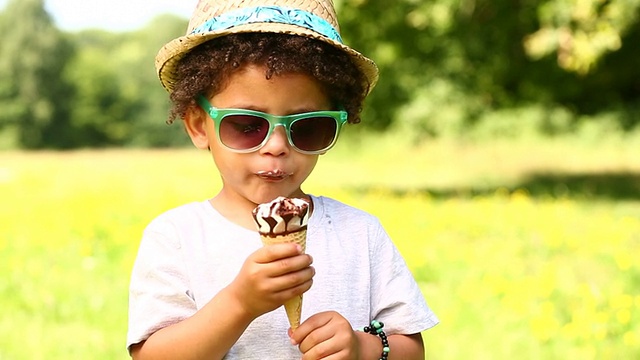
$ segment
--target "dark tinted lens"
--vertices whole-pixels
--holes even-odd
[[[221,142],[228,147],[239,150],[246,150],[257,146],[262,143],[269,131],[269,122],[265,119],[257,116],[249,115],[228,115],[223,118],[220,124],[219,134]]]
[[[305,151],[316,151],[326,149],[333,141],[336,135],[337,129],[337,124],[336,120],[330,117],[313,117],[295,121],[290,127],[291,133],[291,138],[294,145],[299,149]]]

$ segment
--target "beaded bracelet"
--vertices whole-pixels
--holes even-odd
[[[383,349],[381,356],[379,360],[387,360],[389,355],[390,349],[387,337],[384,331],[383,332],[384,323],[380,322],[376,320],[372,320],[369,326],[364,327],[363,331],[370,334],[379,336],[382,342]]]

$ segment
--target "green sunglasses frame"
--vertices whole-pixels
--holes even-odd
[[[321,154],[329,150],[335,145],[342,127],[347,121],[348,117],[348,113],[344,110],[336,111],[319,111],[288,115],[283,116],[273,115],[258,111],[243,109],[222,109],[214,107],[204,95],[198,95],[195,100],[201,108],[205,111],[214,122],[218,140],[223,146],[231,151],[239,153],[250,153],[258,150],[265,145],[272,134],[276,126],[283,126],[290,146],[300,153],[312,155]],[[250,115],[259,117],[268,121],[269,125],[269,130],[264,139],[260,144],[252,148],[246,149],[235,149],[230,147],[223,142],[220,136],[220,122],[228,115]],[[336,133],[331,143],[323,149],[311,151],[306,151],[298,148],[293,142],[291,136],[291,125],[299,120],[306,119],[312,117],[330,117],[336,121]]]

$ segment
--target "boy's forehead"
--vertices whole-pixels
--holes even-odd
[[[268,77],[266,75],[266,67],[253,64],[246,64],[227,79],[225,86],[212,96],[216,106],[250,109],[271,113],[277,112],[287,114],[314,111],[330,106],[327,94],[318,80],[304,73],[289,72]]]
[[[297,69],[293,67],[290,69],[274,69],[274,67],[267,65],[266,61],[248,60],[234,66],[225,67],[223,71],[216,74],[219,76],[214,76],[221,85],[219,88],[227,87],[231,81],[239,76],[247,75],[249,73],[254,78],[273,82],[276,79],[303,77],[317,84],[317,86],[322,86],[321,82],[315,77],[309,73],[307,69],[301,68]]]

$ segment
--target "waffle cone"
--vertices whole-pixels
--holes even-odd
[[[261,235],[261,239],[264,246],[280,243],[295,243],[301,246],[303,254],[306,249],[306,228],[295,232],[284,235],[274,236],[276,237]],[[289,300],[284,303],[285,310],[292,330],[294,330],[300,325],[302,305],[302,294]]]

